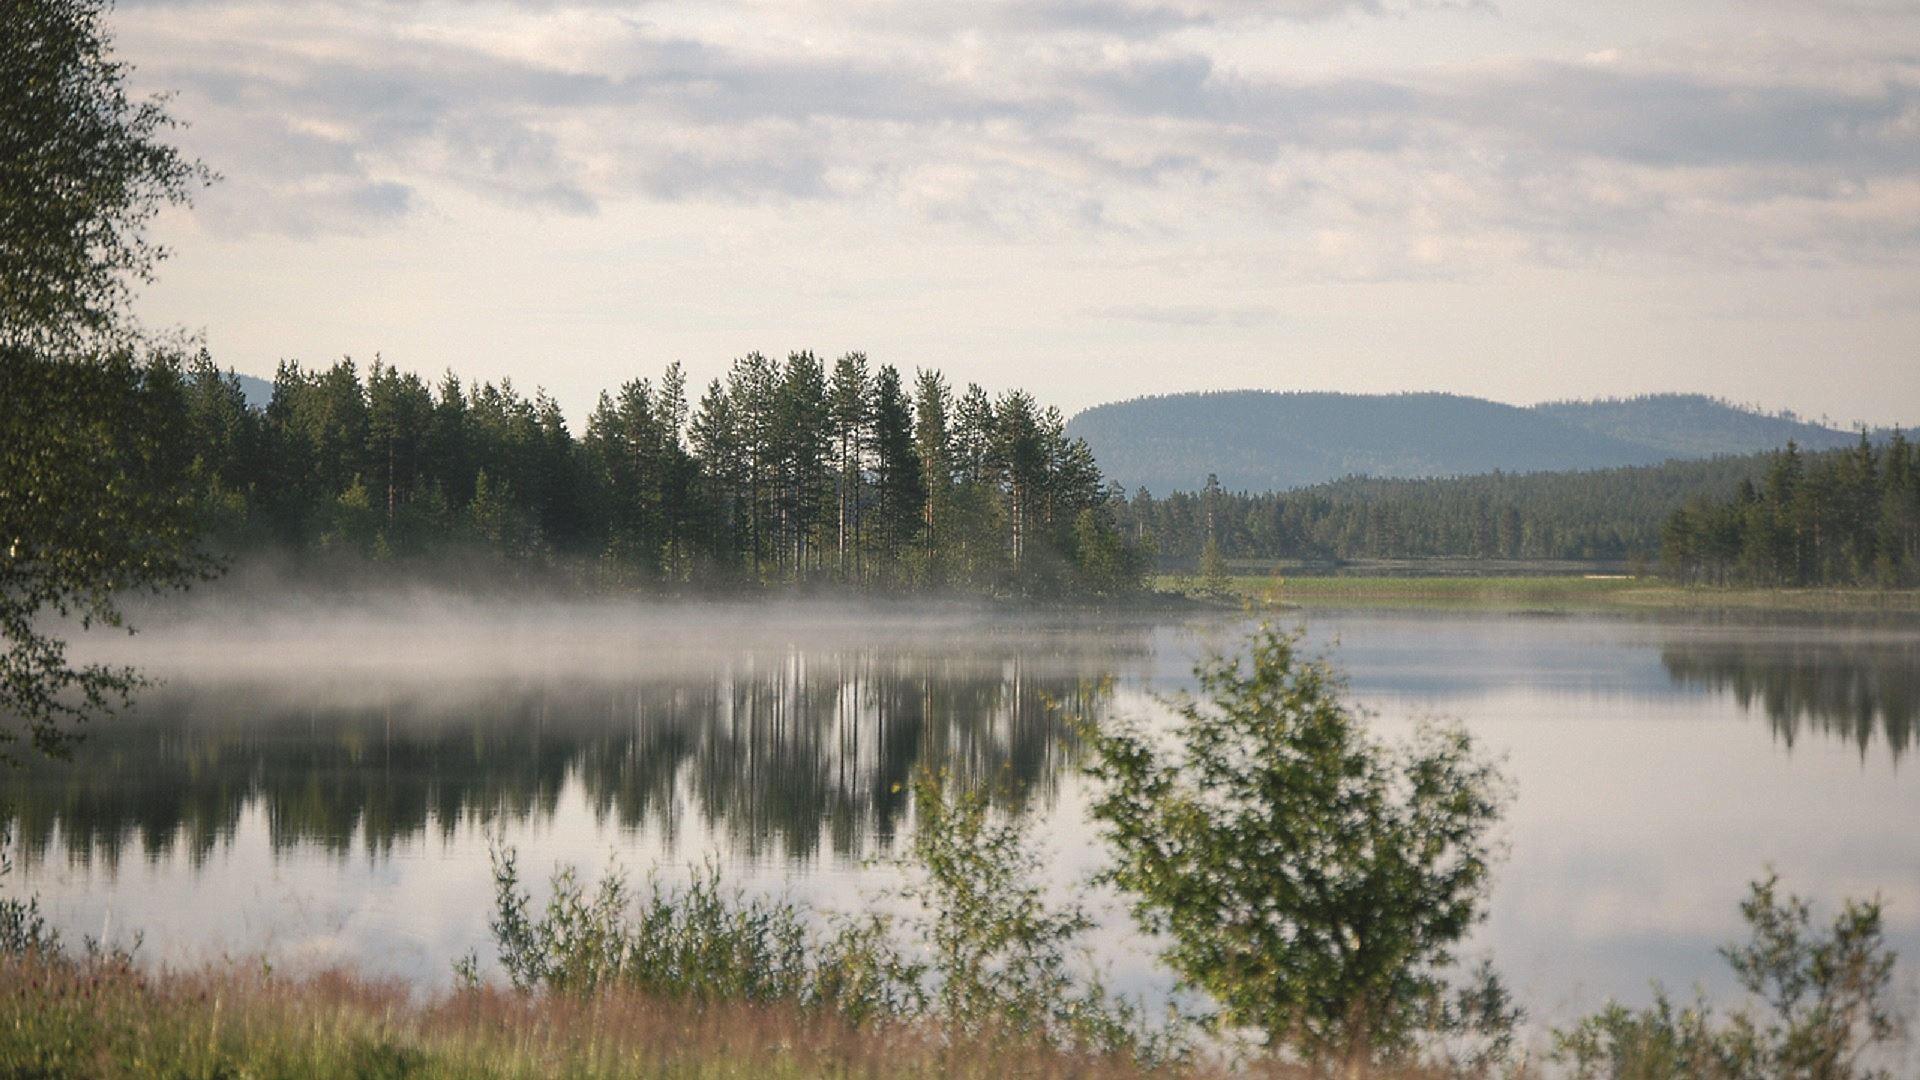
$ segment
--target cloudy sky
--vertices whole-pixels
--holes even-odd
[[[1920,5],[1908,0],[992,0],[609,3],[356,0],[122,0],[111,21],[139,88],[171,91],[183,142],[224,179],[158,228],[175,253],[141,303],[148,322],[202,330],[221,363],[267,375],[280,357],[322,362],[343,354],[548,387],[577,417],[601,388],[680,358],[701,382],[743,351],[860,350],[905,369],[928,364],[995,389],[1022,384],[1067,410],[1143,393],[1202,388],[1449,390],[1513,401],[1690,389],[1845,422],[1920,422]]]

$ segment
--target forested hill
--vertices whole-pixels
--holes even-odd
[[[1726,454],[1743,454],[1784,447],[1790,440],[1806,451],[1850,448],[1857,443],[1857,433],[1811,423],[1790,414],[1769,415],[1698,394],[1661,394],[1622,399],[1551,402],[1532,406],[1531,410],[1594,432],[1665,451],[1674,458],[1695,458]]]
[[[1624,400],[1555,403],[1526,408],[1460,395],[1433,393],[1377,395],[1296,392],[1236,391],[1148,397],[1094,407],[1072,418],[1067,432],[1088,441],[1105,475],[1131,491],[1143,486],[1157,494],[1200,489],[1212,473],[1227,490],[1278,491],[1349,477],[1418,478],[1488,473],[1581,470],[1656,464],[1664,460],[1772,450],[1793,438],[1810,451],[1850,445],[1857,436],[1782,416],[1768,416],[1698,395],[1660,395]]]

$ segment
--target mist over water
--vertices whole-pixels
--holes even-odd
[[[266,952],[280,962],[347,963],[437,986],[468,949],[489,955],[487,836],[505,836],[536,878],[558,862],[680,877],[688,863],[714,856],[734,883],[846,910],[897,881],[883,860],[911,819],[905,783],[923,765],[992,785],[1002,809],[1032,819],[1056,890],[1078,892],[1099,863],[1070,717],[1159,712],[1158,695],[1191,688],[1194,658],[1243,640],[1247,618],[1010,613],[979,605],[607,602],[392,591],[332,603],[256,590],[244,604],[219,595],[139,612],[140,635],[85,638],[90,658],[136,662],[161,680],[131,714],[95,727],[70,763],[40,762],[0,778],[0,795],[13,811],[21,877],[70,934],[144,930],[148,955],[173,963]],[[1732,992],[1714,948],[1741,933],[1736,902],[1768,864],[1817,903],[1881,893],[1894,946],[1920,959],[1920,782],[1909,756],[1920,698],[1920,623],[1325,612],[1304,616],[1310,642],[1328,651],[1388,738],[1426,714],[1458,718],[1506,762],[1516,787],[1490,918],[1468,952],[1490,953],[1543,1023],[1591,1009],[1608,995],[1644,1002],[1648,980]],[[1111,897],[1096,893],[1096,954],[1120,987],[1158,995],[1169,985]]]

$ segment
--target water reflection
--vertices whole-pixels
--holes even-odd
[[[1144,635],[1130,632],[1035,652],[1031,641],[942,652],[887,649],[759,652],[735,656],[701,677],[669,676],[620,683],[585,677],[555,684],[514,680],[437,684],[188,683],[150,693],[135,714],[96,728],[68,763],[44,762],[0,779],[0,795],[16,814],[16,843],[29,867],[58,850],[72,863],[114,866],[134,852],[153,862],[180,852],[197,867],[231,839],[245,812],[261,809],[274,851],[308,843],[342,857],[357,848],[377,857],[415,836],[552,818],[564,787],[576,778],[599,824],[625,830],[652,829],[670,844],[691,816],[735,855],[809,863],[825,848],[845,859],[888,845],[908,802],[903,788],[920,765],[948,768],[966,780],[992,776],[1003,803],[1050,799],[1076,748],[1061,714],[1094,709],[1107,692],[1102,676],[1145,649]]]
[[[56,851],[72,864],[114,867],[131,854],[151,862],[179,856],[197,867],[233,837],[244,814],[258,810],[274,852],[306,844],[340,858],[356,849],[381,858],[406,839],[551,820],[565,788],[575,781],[600,827],[655,832],[669,848],[689,825],[736,857],[808,864],[827,852],[845,862],[888,846],[908,805],[903,787],[919,765],[949,768],[967,779],[993,775],[1005,803],[1051,800],[1076,754],[1058,705],[1070,714],[1098,710],[1110,675],[1129,672],[1178,685],[1193,650],[1226,645],[1233,635],[1123,625],[1001,635],[913,638],[884,645],[831,640],[817,648],[756,644],[623,680],[592,664],[543,680],[522,667],[485,679],[365,670],[343,678],[313,664],[273,679],[179,678],[147,696],[136,713],[95,728],[69,763],[41,761],[0,776],[0,799],[14,813],[19,857],[30,867]],[[1362,621],[1336,659],[1355,665],[1360,693],[1377,683],[1405,693],[1409,681],[1476,695],[1519,681],[1560,687],[1570,666],[1595,678],[1632,671],[1658,648],[1657,694],[1710,692],[1762,716],[1789,748],[1811,731],[1868,750],[1882,742],[1896,763],[1911,747],[1920,706],[1920,652],[1911,636],[1719,628],[1662,628],[1649,637],[1600,627],[1526,627],[1518,643],[1506,642],[1509,624],[1474,625],[1462,640],[1388,620],[1378,627]],[[1472,664],[1448,651],[1447,640],[1473,653]]]
[[[1920,648],[1910,636],[1891,639],[1840,635],[1763,635],[1675,641],[1662,647],[1662,663],[1675,684],[1730,694],[1743,711],[1763,713],[1776,737],[1791,749],[1808,731],[1856,744],[1863,758],[1877,741],[1883,741],[1896,763],[1911,747],[1920,710]]]

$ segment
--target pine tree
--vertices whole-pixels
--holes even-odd
[[[757,351],[735,361],[729,373],[728,394],[733,406],[734,424],[745,480],[744,503],[747,546],[754,578],[760,579],[769,550],[776,461],[775,444],[778,376],[773,362]]]
[[[832,449],[833,430],[822,363],[809,351],[790,354],[780,382],[778,410],[779,452],[782,480],[782,515],[787,538],[786,548],[797,576],[805,574],[817,553],[829,482],[828,459]]]
[[[837,505],[836,546],[839,572],[842,578],[858,578],[864,462],[870,427],[870,381],[865,354],[856,352],[844,355],[836,362],[829,389],[829,409],[836,452],[836,501]]]
[[[885,566],[895,570],[904,550],[913,543],[924,520],[925,494],[921,462],[914,446],[912,413],[896,367],[887,364],[879,369],[874,380],[873,429],[879,548]]]
[[[685,442],[688,419],[685,373],[679,361],[673,361],[664,370],[655,399],[656,425],[662,439],[659,483],[664,511],[663,527],[669,571],[677,575],[685,573],[697,512],[694,505],[697,496],[697,465],[690,456]]]
[[[735,567],[743,549],[739,519],[745,469],[734,406],[721,382],[717,378],[710,383],[690,423],[690,438],[698,463],[705,524],[703,548],[714,561],[730,570]]]
[[[928,551],[937,556],[944,543],[943,529],[951,512],[955,477],[951,435],[948,428],[948,415],[951,410],[951,394],[941,373],[935,369],[922,369],[916,376],[914,411],[914,446],[921,462],[923,486],[926,493],[923,540]]]
[[[1008,508],[1008,544],[1014,570],[1017,575],[1027,569],[1029,535],[1035,523],[1037,498],[1043,490],[1046,455],[1033,399],[1023,391],[1012,391],[1002,396],[993,413],[993,465],[1003,478]]]
[[[1215,594],[1225,594],[1231,585],[1220,539],[1222,492],[1217,476],[1209,474],[1202,495],[1202,511],[1205,523],[1205,541],[1202,549],[1199,567],[1204,590]]]

